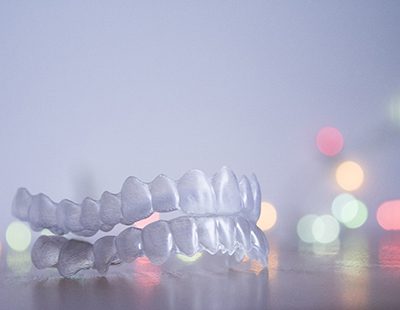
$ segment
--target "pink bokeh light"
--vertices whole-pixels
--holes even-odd
[[[377,212],[377,220],[379,224],[383,229],[388,230],[400,230],[400,200],[394,200],[390,201],[387,201],[380,205]]]
[[[336,155],[343,149],[344,141],[343,137],[341,133],[337,128],[331,127],[325,127],[320,129],[317,135],[316,140],[316,144],[320,152],[325,155],[330,157]]]
[[[159,220],[160,218],[160,214],[158,212],[154,212],[152,215],[144,219],[137,222],[133,225],[134,227],[142,229],[147,225],[151,223]]]

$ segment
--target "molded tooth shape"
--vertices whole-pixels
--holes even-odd
[[[81,207],[75,203],[69,200],[65,199],[59,203],[58,209],[59,208],[63,209],[65,218],[64,219],[64,223],[67,230],[76,233],[74,232],[79,232],[83,230],[84,229],[80,222],[81,212]]]
[[[101,231],[107,232],[113,229],[114,226],[107,224],[102,224],[101,227]]]
[[[64,237],[56,236],[45,236],[43,235],[38,238],[32,248],[31,252],[31,256],[32,262],[36,268],[41,269],[56,266],[59,257],[60,251],[62,247],[67,241]]]
[[[246,251],[242,248],[239,247],[235,252],[234,255],[236,261],[239,262],[243,260],[246,254]]]
[[[31,227],[34,231],[39,231],[45,228],[49,228],[57,226],[56,209],[56,205],[52,202],[50,198],[43,194],[39,194],[32,197],[31,205],[29,211],[29,219]]]
[[[252,211],[251,212],[251,218],[255,223],[259,218],[261,210],[261,191],[259,183],[255,174],[252,174],[249,179],[252,190],[254,202],[254,207]]]
[[[61,249],[59,256],[57,267],[60,274],[65,277],[70,277],[79,271],[83,269],[88,269],[93,267],[94,259],[93,249],[91,244],[87,242],[75,240],[70,240],[65,243]]]
[[[141,230],[133,227],[129,227],[123,231],[116,237],[115,242],[118,255],[121,260],[125,262],[130,262],[134,260],[138,257],[143,255],[142,247],[142,243]]]
[[[186,213],[191,214],[211,214],[215,213],[215,195],[213,190],[207,178],[203,172],[199,170],[191,170],[182,176],[177,185],[180,198],[180,206],[182,210]]]
[[[28,221],[29,219],[29,211],[32,199],[32,197],[28,190],[24,188],[19,188],[17,191],[13,200],[12,207],[12,212],[14,216],[23,221]]]
[[[159,221],[148,225],[142,230],[132,227],[127,228],[116,237],[112,236],[107,236],[97,240],[93,246],[85,242],[74,240],[67,241],[65,238],[56,236],[41,236],[34,245],[32,249],[32,261],[37,268],[43,268],[56,266],[62,276],[69,277],[82,269],[95,268],[101,273],[105,273],[110,265],[119,263],[123,260],[127,262],[131,261],[145,253],[154,264],[161,264],[168,260],[171,251],[181,252],[187,255],[192,255],[201,249],[213,254],[219,251],[233,255],[237,261],[241,261],[246,253],[250,258],[260,261],[265,267],[267,263],[268,242],[262,231],[253,223],[240,216],[235,217],[229,216],[221,216],[219,217],[182,217],[173,219],[169,222]],[[142,250],[142,241],[144,250]]]
[[[129,177],[124,183],[122,187],[121,193],[122,209],[122,214],[126,223],[133,223],[139,220],[146,218],[152,214],[152,210],[151,195],[147,184],[142,182],[134,177]]]
[[[219,243],[220,247],[219,247],[222,252],[223,253],[228,252],[229,255],[232,255],[235,251],[238,246],[238,244],[236,240],[235,231],[235,221],[230,217],[219,217],[216,219]]]
[[[81,206],[80,224],[85,228],[83,229],[93,231],[94,233],[98,231],[101,225],[101,223],[99,219],[99,204],[94,200],[90,198],[85,198],[82,203]]]
[[[268,249],[269,247],[268,242],[265,235],[263,231],[262,231],[255,225],[251,228],[250,237],[252,247],[255,247],[262,250],[265,249],[266,251],[264,252],[268,253]]]
[[[236,219],[236,239],[238,243],[242,245],[245,251],[247,252],[251,250],[252,246],[250,238],[250,226],[247,220],[243,218],[239,215]]]
[[[54,233],[60,235],[68,233],[69,231],[66,227],[65,223],[66,215],[66,211],[64,207],[65,206],[60,203],[59,202],[56,206],[56,210],[57,226],[56,228],[50,230]]]
[[[98,232],[96,231],[85,229],[82,230],[74,233],[76,234],[76,235],[85,237],[89,237],[94,235]]]
[[[195,223],[196,221],[197,227],[198,239],[201,246],[209,253],[213,255],[217,253],[219,249],[218,234],[217,228],[216,219],[211,217],[200,217],[195,219]]]
[[[170,221],[169,224],[174,240],[179,252],[186,254],[184,255],[193,256],[199,249],[199,244],[198,239],[197,228],[194,219],[189,217],[180,217]]]
[[[179,195],[177,190],[176,183],[171,179],[164,175],[159,175],[149,184],[152,200],[152,206],[154,211],[159,212],[165,212],[174,211],[179,209]]]
[[[96,241],[93,246],[94,260],[94,266],[92,266],[100,272],[98,273],[105,274],[108,270],[109,266],[113,263],[117,263],[119,260],[116,249],[114,241],[115,237],[113,236],[104,236]]]
[[[264,233],[255,225],[251,228],[250,234],[250,238],[252,246],[252,248],[249,253],[250,257],[260,261],[261,262],[265,265],[267,264],[267,257],[269,250],[269,248],[267,240]]]
[[[250,214],[252,211],[254,207],[254,201],[252,189],[249,181],[247,177],[243,175],[239,183],[239,187],[242,201],[243,201],[244,211],[245,213]]]
[[[245,252],[240,248],[234,253],[236,261],[239,262],[246,256],[252,260],[255,260],[259,262],[263,267],[267,267],[268,263],[268,257],[266,253],[260,249],[256,248],[252,248],[250,252]],[[248,261],[248,259],[245,260]]]
[[[105,191],[102,195],[101,199],[100,200],[100,218],[103,223],[112,226],[114,226],[119,223],[122,217],[121,210],[121,204],[120,200],[118,196],[107,191]]]
[[[144,251],[146,255],[152,263],[159,265],[163,264],[168,258],[173,247],[173,240],[172,235],[167,222],[163,221],[158,221],[149,224],[145,226],[142,233],[143,245]]]
[[[226,167],[222,167],[218,173],[214,175],[212,179],[212,183],[216,198],[216,205],[218,214],[231,214],[239,212],[242,210],[242,201],[236,176],[230,169]]]

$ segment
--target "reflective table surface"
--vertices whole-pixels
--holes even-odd
[[[369,234],[353,230],[336,242],[326,245],[308,245],[295,240],[284,239],[269,234],[271,249],[269,260],[269,270],[260,270],[256,264],[250,271],[180,272],[166,272],[144,259],[140,259],[131,264],[111,268],[107,276],[103,277],[93,272],[83,272],[74,279],[62,279],[55,270],[37,270],[31,265],[29,252],[15,253],[3,246],[1,252],[0,309],[174,309],[400,309],[400,233]]]

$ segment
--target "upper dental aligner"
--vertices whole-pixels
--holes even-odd
[[[129,225],[148,217],[154,212],[169,212],[179,210],[186,214],[195,216],[216,215],[240,215],[254,224],[260,216],[261,198],[260,186],[254,174],[248,178],[244,175],[239,181],[235,175],[228,167],[224,167],[209,179],[201,170],[191,170],[184,174],[179,180],[175,181],[164,175],[159,175],[151,183],[145,183],[134,177],[128,177],[124,183],[120,193],[116,194],[105,191],[99,200],[86,198],[79,204],[66,199],[56,203],[44,194],[31,195],[25,187],[18,189],[13,202],[13,213],[18,219],[29,222],[33,230],[38,231],[46,228],[59,236],[71,232],[80,236],[91,236],[100,231],[109,231],[118,223]]]
[[[206,251],[212,254],[220,252],[235,256],[236,261],[241,261],[245,255],[260,261],[265,267],[267,262],[268,245],[264,234],[253,222],[240,215],[235,216],[201,216],[197,217],[185,216],[166,221],[161,220],[150,224],[141,229],[133,227],[128,227],[117,236],[106,236],[97,240],[93,245],[85,241],[69,240],[59,236],[40,236],[34,245],[31,254],[33,263],[37,268],[56,267],[61,275],[69,277],[83,269],[93,268],[104,274],[108,269],[109,265],[124,262],[130,262],[141,256],[147,256],[154,264],[162,264],[167,261],[171,254],[180,253],[191,256],[200,251]]]

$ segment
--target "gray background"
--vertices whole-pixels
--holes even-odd
[[[264,199],[273,203],[279,212],[276,232],[293,236],[296,220],[305,213],[328,213],[332,199],[340,192],[333,178],[334,170],[339,160],[350,159],[358,161],[366,171],[366,182],[357,195],[367,203],[371,214],[366,227],[378,228],[373,214],[383,200],[399,198],[399,126],[390,121],[388,106],[393,97],[400,93],[400,1],[394,1],[110,1],[0,1],[0,203],[1,207],[0,230],[3,236],[11,217],[10,204],[17,187],[26,185],[33,193],[44,192],[55,200],[69,198],[79,201],[88,195],[98,198],[103,190],[118,191],[127,176],[134,175],[148,182],[161,172],[178,179],[187,169],[198,168],[212,174],[223,165],[228,165],[239,174],[255,172],[261,182]],[[329,124],[340,129],[345,137],[345,149],[337,159],[327,159],[317,151],[314,141],[318,129]]]

